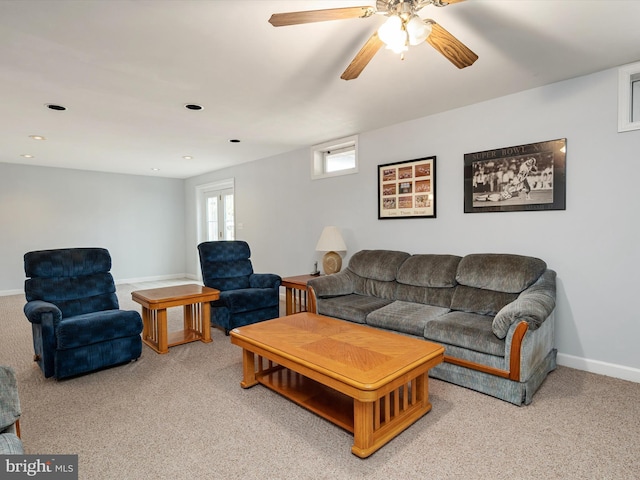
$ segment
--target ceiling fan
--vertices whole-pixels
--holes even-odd
[[[401,55],[410,45],[416,45],[426,41],[439,52],[460,69],[470,66],[478,59],[477,55],[432,19],[422,19],[416,13],[427,5],[442,7],[464,1],[465,0],[376,0],[376,6],[361,6],[281,13],[274,13],[268,21],[276,27],[343,19],[358,18],[367,18],[375,14],[386,15],[388,19],[367,41],[340,77],[345,80],[356,79],[383,45]]]

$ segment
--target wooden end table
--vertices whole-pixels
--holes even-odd
[[[219,299],[219,290],[195,284],[174,286],[136,291],[132,292],[132,300],[142,305],[143,332],[142,337],[143,342],[158,353],[163,354],[168,352],[170,347],[199,340],[205,343],[211,342],[210,321],[210,302]],[[167,325],[167,308],[183,305],[184,330],[169,333]]]
[[[308,290],[307,285],[308,281],[315,278],[318,278],[318,275],[314,276],[315,275],[305,274],[307,275],[302,275],[283,278],[280,284],[285,288],[286,310],[286,315],[290,315],[296,313],[308,311],[307,294]]]
[[[260,383],[289,399],[352,433],[355,437],[351,452],[362,458],[368,457],[432,409],[428,394],[428,370],[444,361],[444,346],[424,340],[307,312],[304,312],[233,329],[231,333],[231,342],[243,349],[243,388],[248,388]]]

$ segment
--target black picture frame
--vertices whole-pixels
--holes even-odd
[[[423,218],[436,218],[436,156],[422,158],[378,165],[378,219]]]
[[[464,213],[506,212],[515,211],[566,210],[566,138],[558,139],[528,144],[464,154]]]

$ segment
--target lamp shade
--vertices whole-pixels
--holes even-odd
[[[316,246],[316,251],[322,251],[327,252],[323,257],[323,271],[328,275],[339,272],[342,265],[342,257],[335,251],[346,251],[346,246],[338,228],[334,226],[326,226],[323,230],[319,240]]]
[[[320,238],[316,246],[316,251],[322,251],[326,252],[333,251],[345,251],[347,249],[339,229],[335,226],[328,226],[323,229]]]
[[[410,45],[417,45],[424,42],[430,34],[432,29],[431,24],[424,22],[418,15],[413,15],[406,23],[406,29],[408,34],[409,40]]]

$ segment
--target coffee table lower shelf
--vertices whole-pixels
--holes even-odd
[[[363,401],[343,393],[261,356],[245,350],[245,367],[251,368],[255,365],[255,380],[241,382],[242,388],[248,388],[259,383],[301,406],[342,428],[354,435],[354,443],[351,449],[352,453],[361,458],[367,458],[432,409],[432,405],[428,400],[428,370],[432,365],[426,365],[403,382],[395,382],[379,392],[366,392],[365,396],[374,395],[375,400]],[[253,361],[248,357],[254,357]]]
[[[270,373],[257,377],[258,381],[263,385],[278,393],[299,405],[311,411],[351,433],[354,431],[353,399],[331,388],[321,384],[298,373],[280,366],[275,366]]]

